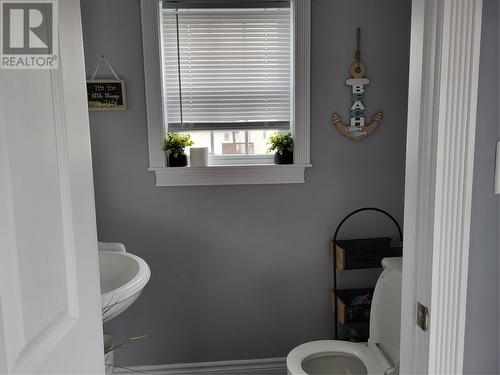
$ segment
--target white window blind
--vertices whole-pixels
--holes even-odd
[[[242,129],[289,129],[290,115],[291,46],[290,35],[290,9],[283,8],[161,9],[162,31],[162,50],[165,103],[169,131],[189,130]]]

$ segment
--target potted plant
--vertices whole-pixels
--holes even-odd
[[[191,139],[190,135],[184,135],[176,133],[168,133],[168,135],[164,142],[163,150],[167,152],[168,158],[168,166],[173,167],[183,167],[187,166],[187,157],[185,153],[185,148],[194,144],[194,143]]]
[[[269,144],[269,151],[275,151],[274,160],[276,164],[293,164],[293,144],[294,146],[293,138],[291,133],[278,133],[270,137]]]
[[[107,375],[112,374],[115,367],[121,368],[119,366],[115,366],[114,361],[114,351],[120,348],[133,341],[142,339],[148,337],[148,335],[139,336],[135,337],[131,337],[122,342],[116,343],[112,337],[108,335],[104,334],[104,347],[105,369],[105,374]]]
[[[112,374],[115,367],[120,367],[114,365],[114,351],[122,347],[131,342],[145,338],[149,336],[149,335],[130,337],[124,341],[120,342],[115,342],[114,338],[110,335],[104,334],[104,348],[105,370],[106,375]],[[118,303],[113,302],[110,300],[106,305],[102,307],[102,321],[104,322],[109,313]]]

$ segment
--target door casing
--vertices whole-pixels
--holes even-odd
[[[464,339],[473,170],[481,31],[482,0],[414,0],[412,6],[411,40],[405,194],[403,280],[400,371],[404,374],[461,374],[463,367]],[[416,313],[417,301],[427,306],[430,313],[430,328],[425,332],[416,326]]]

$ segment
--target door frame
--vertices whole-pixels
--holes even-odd
[[[406,170],[404,228],[405,250],[403,268],[400,370],[401,374],[459,374],[463,372],[463,363],[472,187],[481,32],[482,0],[414,0],[412,6]],[[429,311],[429,329],[425,332],[416,326],[417,302],[427,306]]]

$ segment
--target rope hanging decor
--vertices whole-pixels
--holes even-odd
[[[116,71],[103,54],[92,74],[90,79],[87,80],[87,85],[88,105],[89,111],[114,111],[127,110],[126,99],[125,81],[119,77]],[[114,79],[95,79],[99,69],[104,62],[114,77]]]
[[[370,80],[364,76],[366,71],[366,66],[361,60],[361,31],[358,27],[356,38],[357,48],[355,54],[355,62],[351,64],[350,70],[351,78],[346,79],[346,85],[350,86],[352,91],[351,98],[353,103],[350,109],[350,123],[346,126],[339,114],[333,113],[332,119],[333,125],[342,135],[352,140],[360,140],[365,138],[373,132],[383,120],[383,116],[382,112],[376,113],[371,122],[367,124],[365,122],[365,108],[364,104],[365,86],[369,84]]]

